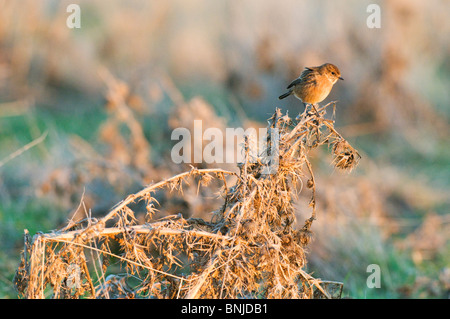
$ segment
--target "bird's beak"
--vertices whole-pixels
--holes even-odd
[[[341,77],[339,77],[340,80],[345,80]]]

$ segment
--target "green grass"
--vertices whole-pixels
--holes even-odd
[[[0,201],[0,294],[0,298],[16,298],[17,296],[12,284],[13,278],[20,259],[20,252],[23,248],[23,239],[24,229],[28,229],[31,235],[37,232],[49,232],[64,221],[65,217],[58,212],[53,204],[41,199],[30,198],[26,199],[21,198],[8,202]]]
[[[38,137],[45,131],[49,133],[43,142],[32,148],[6,163],[0,169],[0,298],[16,298],[17,295],[12,286],[12,280],[19,261],[20,251],[23,247],[23,229],[28,229],[32,235],[39,231],[46,232],[56,228],[66,221],[67,217],[55,204],[42,197],[38,197],[31,175],[43,165],[49,165],[45,162],[53,156],[60,156],[49,152],[48,145],[60,142],[59,136],[75,134],[90,142],[96,139],[97,130],[100,124],[106,117],[100,99],[84,96],[78,92],[74,91],[60,90],[56,104],[41,105],[31,108],[27,113],[17,116],[0,118],[0,160],[6,157]]]
[[[410,250],[401,250],[396,247],[395,243],[397,239],[392,238],[382,239],[377,228],[373,226],[360,224],[355,220],[355,228],[350,228],[355,232],[351,234],[343,233],[339,236],[332,238],[333,242],[327,247],[327,254],[331,257],[322,264],[318,265],[313,262],[309,265],[308,270],[313,272],[314,277],[329,280],[343,282],[344,286],[342,296],[348,298],[362,299],[423,298],[446,298],[444,284],[438,281],[438,276],[450,263],[450,257],[447,253],[450,247],[449,242],[432,260],[425,260],[419,264],[414,263]],[[366,282],[373,271],[368,271],[367,266],[376,263],[380,268],[380,287],[369,287]]]

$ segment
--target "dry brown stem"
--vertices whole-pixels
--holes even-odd
[[[334,128],[333,122],[324,118],[328,104],[314,112],[303,111],[296,123],[278,109],[269,120],[269,128],[279,135],[267,135],[267,146],[260,155],[251,154],[248,147],[249,141],[245,138],[245,160],[238,165],[239,174],[221,169],[193,169],[146,187],[137,193],[130,195],[100,219],[89,218],[48,234],[37,234],[31,239],[26,231],[24,252],[15,280],[20,295],[27,298],[282,298],[336,297],[329,293],[320,279],[315,279],[305,271],[306,259],[305,249],[312,237],[311,226],[316,217],[316,182],[309,156],[310,150],[324,144],[331,146],[334,157],[333,162],[337,168],[350,170],[357,164],[360,156]],[[197,218],[184,218],[181,214],[168,216],[155,221],[151,220],[159,205],[153,193],[163,190],[183,194],[183,185],[193,179],[200,187],[207,187],[214,178],[222,183],[221,194],[224,200],[223,205],[215,210],[210,221]],[[294,229],[295,215],[293,201],[302,195],[304,180],[310,192],[311,215],[300,229]],[[135,203],[145,202],[147,223],[139,223],[135,216],[138,212]],[[235,179],[234,186],[229,179],[232,175]]]

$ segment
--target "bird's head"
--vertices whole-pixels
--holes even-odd
[[[327,76],[328,79],[334,84],[339,80],[344,80],[341,76],[340,70],[334,65],[330,63],[326,63],[318,67],[321,69],[321,73]]]

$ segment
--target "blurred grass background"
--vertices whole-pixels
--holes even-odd
[[[360,166],[349,175],[333,171],[327,150],[319,150],[313,159],[318,191],[318,220],[314,225],[315,239],[310,248],[308,270],[321,279],[344,281],[344,296],[355,298],[448,298],[450,291],[450,223],[449,206],[450,170],[449,107],[450,97],[449,2],[445,0],[325,1],[220,0],[112,1],[0,0],[0,162],[44,134],[45,140],[0,166],[0,298],[16,298],[12,281],[23,243],[23,230],[48,232],[65,224],[70,217],[82,218],[81,201],[85,210],[99,217],[129,193],[137,191],[145,184],[165,178],[189,168],[171,164],[170,151],[175,142],[170,140],[171,129],[181,126],[191,128],[194,119],[202,119],[204,128],[262,126],[277,106],[294,117],[304,107],[294,98],[281,101],[276,98],[304,67],[330,62],[338,65],[345,80],[337,84],[326,101],[338,100],[335,126],[363,155]],[[199,201],[194,193],[167,208],[167,213],[205,214],[214,209]],[[81,29],[69,29],[66,25],[67,7],[72,2],[81,6]],[[381,6],[381,29],[369,29],[366,25],[367,7],[372,2]],[[368,264],[378,264],[381,268],[381,289],[366,287]],[[123,99],[135,115],[132,123],[115,109],[112,101],[116,93]],[[307,198],[299,198],[298,219],[301,223],[308,217]],[[236,170],[233,165],[210,165]],[[142,129],[142,137],[133,129],[137,126]]]

